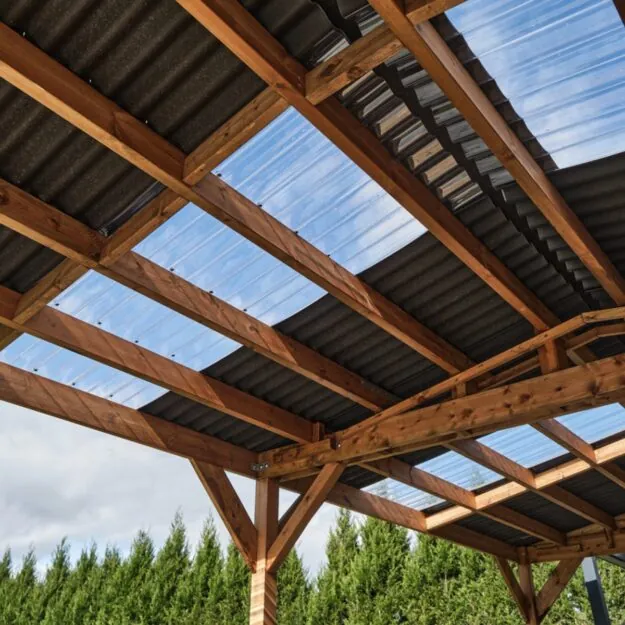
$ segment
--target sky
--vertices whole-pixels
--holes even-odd
[[[102,547],[113,543],[126,550],[138,529],[149,529],[158,544],[164,539],[176,510],[182,511],[193,544],[212,506],[187,461],[2,403],[0,408],[0,549],[10,545],[18,558],[33,545],[43,566],[55,545],[67,535],[75,553],[94,540]],[[534,132],[562,168],[625,149],[625,43],[620,20],[611,0],[469,0],[447,14]],[[422,235],[424,228],[337,149],[291,109],[221,165],[216,174],[356,274]],[[275,324],[321,297],[324,291],[228,229],[195,206],[189,205],[139,245],[136,251],[265,322]],[[193,368],[200,370],[238,348],[236,343],[91,271],[52,303],[56,308]],[[139,408],[163,393],[163,389],[24,335],[0,354],[0,360],[132,407]],[[298,546],[312,573],[323,563],[323,546],[336,509],[325,506],[306,530]],[[496,479],[489,471],[458,463],[451,453],[426,465],[431,472],[469,487]],[[607,409],[603,412],[571,417],[569,423],[583,431],[612,432],[622,428],[623,412]],[[533,462],[554,453],[548,443],[518,429],[490,443],[513,452],[518,435],[535,437]],[[249,480],[233,478],[243,500],[251,511],[253,487]],[[410,505],[425,506],[433,498],[413,491]],[[219,519],[215,519],[224,542],[227,537]],[[398,499],[407,497],[404,490],[390,493]]]

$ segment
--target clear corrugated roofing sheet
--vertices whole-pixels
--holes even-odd
[[[42,340],[26,335],[22,335],[0,353],[0,361],[7,363],[25,370],[34,372],[46,378],[62,383],[134,408],[140,407],[166,392],[159,387],[64,349],[53,346]]]
[[[608,437],[625,431],[625,408],[619,404],[611,404],[613,405],[599,407],[559,417],[557,420],[567,427],[577,435],[590,443],[593,443]]]
[[[468,0],[446,13],[531,130],[560,167],[567,167],[625,151],[625,28],[612,0]]]
[[[530,426],[525,425],[499,431],[480,438],[480,442],[525,467],[531,468],[568,453],[566,450]],[[454,452],[450,451],[416,466],[421,469],[469,490],[474,490],[500,480],[501,476]],[[560,422],[589,443],[593,443],[610,436],[625,431],[625,408],[618,404],[613,404],[566,415],[558,418]],[[443,500],[392,479],[386,479],[367,488],[368,491],[385,496],[392,500],[417,509],[423,510],[442,502]]]
[[[567,453],[567,451],[547,437],[528,425],[524,425],[496,432],[480,438],[480,442],[525,467],[530,468]]]
[[[501,476],[455,452],[449,451],[437,457],[416,465],[420,469],[469,490],[474,490],[500,480]],[[364,489],[416,509],[423,510],[443,501],[439,498],[389,478]]]
[[[287,111],[219,167],[222,178],[354,273],[360,272],[408,244],[424,232],[424,228],[373,181],[295,111]],[[188,205],[135,248],[137,252],[268,324],[274,324],[301,310],[325,294],[323,290],[194,205]],[[51,303],[57,309],[199,371],[237,349],[237,343],[101,275],[90,272]],[[135,407],[156,398],[162,390],[135,379],[131,384],[107,368],[95,368],[87,375],[72,375],[86,369],[85,361],[44,343],[23,338],[2,355],[7,363],[53,372],[59,366],[68,372],[61,375],[75,386]],[[54,363],[49,369],[39,363]]]

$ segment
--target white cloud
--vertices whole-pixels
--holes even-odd
[[[116,545],[125,553],[138,530],[149,530],[158,547],[164,541],[176,511],[182,511],[192,546],[196,542],[206,517],[213,515],[224,547],[230,538],[187,460],[5,403],[0,403],[0,553],[10,546],[16,562],[33,546],[43,568],[55,547],[65,536],[71,542],[73,558],[77,556],[82,548],[95,541],[101,551],[108,545]],[[304,533],[297,547],[310,571],[316,571],[322,563],[326,537],[335,516],[335,508],[324,506]],[[253,515],[254,485],[251,480],[233,475],[233,482],[249,512]],[[280,508],[285,509],[296,498],[290,493],[284,493]]]

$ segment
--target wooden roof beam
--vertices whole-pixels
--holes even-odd
[[[396,305],[389,301],[263,210],[212,174],[193,187],[184,180],[185,155],[154,132],[5,25],[0,25],[0,76],[165,185],[177,194],[192,202],[332,294],[345,304],[447,371],[454,373],[471,365],[469,359]],[[287,63],[288,71],[293,74],[291,64]]]
[[[334,98],[330,97],[316,107],[307,100],[304,91],[306,71],[245,9],[240,3],[230,0],[177,0],[180,4],[324,134],[416,218],[435,236],[539,330],[558,324],[558,320],[530,290],[526,288],[502,262],[496,257],[418,180],[399,162],[391,156],[377,138]]]
[[[471,460],[519,484],[528,490],[535,493],[591,522],[596,523],[610,530],[615,529],[616,525],[615,519],[604,511],[555,484],[539,488],[533,472],[474,439],[454,442],[450,447]]]
[[[464,438],[473,438],[489,431],[538,421],[597,405],[612,403],[625,395],[624,377],[625,359],[620,355],[503,387],[466,396],[458,399],[380,419],[374,417],[336,434],[331,438],[320,442],[275,450],[261,455],[268,467],[264,474],[268,477],[277,477],[314,469],[328,462],[363,462],[442,444]]]
[[[0,315],[0,322],[14,329],[31,335],[158,385],[211,408],[218,410],[289,439],[304,442],[314,440],[312,423],[296,415],[166,358],[132,342],[128,341],[52,308],[46,307],[23,324],[16,323],[10,316]],[[0,299],[3,303],[0,310],[6,310],[20,295],[0,286]]]
[[[562,482],[588,471],[594,468],[584,461],[577,459],[565,462],[541,473],[534,474],[534,487],[540,489],[556,486]],[[476,496],[476,509],[482,510],[494,505],[503,503],[533,489],[529,485],[525,486],[518,481],[512,481],[505,484],[491,488]],[[453,523],[470,515],[466,508],[458,505],[428,516],[428,526],[433,528]],[[617,459],[625,456],[625,435],[617,440],[599,447],[595,450],[598,462],[602,465],[612,463]]]
[[[415,25],[408,19],[400,5],[392,0],[369,0],[372,6],[425,70],[439,86],[458,110],[509,172],[561,237],[591,272],[617,305],[625,305],[625,279],[590,234],[580,219],[571,209],[523,144],[432,25],[426,22]]]
[[[589,531],[582,533],[572,533],[567,536],[567,546],[558,546],[543,544],[539,544],[527,547],[527,558],[533,563],[593,557],[625,552],[625,529],[619,527],[615,532],[598,531]]]
[[[474,493],[411,465],[393,458],[388,458],[363,465],[368,469],[409,486],[458,505],[502,524],[539,538],[558,544],[565,544],[566,539],[563,533],[550,526],[515,511],[503,505],[494,506],[485,510],[477,510],[476,501]]]
[[[5,364],[0,363],[0,400],[8,402],[102,432],[110,434],[157,449],[202,462],[206,462],[245,476],[253,477],[252,465],[257,462],[257,454],[179,425],[134,409],[104,399]]]

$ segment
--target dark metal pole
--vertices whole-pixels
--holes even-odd
[[[606,604],[600,577],[595,558],[584,558],[582,566],[585,583],[590,603],[595,625],[610,625],[610,620]]]

